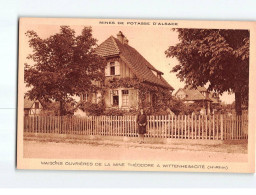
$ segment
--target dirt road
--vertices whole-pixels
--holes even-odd
[[[185,145],[179,144],[175,145],[147,144],[142,144],[122,142],[104,141],[89,141],[80,143],[64,142],[58,142],[60,143],[45,141],[40,141],[24,140],[24,158],[36,158],[59,159],[91,159],[114,160],[150,160],[173,161],[190,161],[233,162],[247,162],[247,150],[245,145],[226,145],[224,144],[215,146],[211,145]]]

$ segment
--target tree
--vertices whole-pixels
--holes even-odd
[[[249,67],[249,30],[231,30],[209,29],[173,29],[178,32],[178,37],[180,41],[177,45],[169,47],[165,53],[167,57],[176,57],[180,63],[171,70],[176,73],[178,78],[183,81],[188,85],[192,85],[193,87],[202,86],[209,83],[208,90],[217,92],[221,94],[225,92],[235,93],[236,111],[239,116],[242,112],[241,107],[241,103],[248,104]]]
[[[182,101],[183,100],[178,99],[175,97],[173,97],[172,100],[169,105],[170,110],[176,115],[182,114],[185,115],[191,115],[192,113],[196,114],[200,113],[202,107],[201,103],[197,102],[193,103],[189,103],[187,104]]]
[[[172,100],[169,102],[169,107],[172,112],[176,115],[177,115],[183,112],[185,113],[186,107],[186,106],[183,101],[182,101],[178,99],[174,96],[173,98],[172,96]]]
[[[41,99],[45,101],[54,101],[59,102],[59,111],[60,115],[64,115],[69,111],[65,108],[68,108],[67,104],[70,104],[75,101],[74,96],[78,96],[82,93],[86,93],[95,91],[100,87],[99,83],[103,81],[104,77],[105,61],[95,53],[95,49],[97,40],[92,37],[92,29],[88,27],[83,28],[81,35],[76,36],[75,31],[68,26],[60,26],[60,32],[44,39],[40,38],[36,32],[31,30],[26,32],[26,35],[29,39],[29,46],[33,49],[33,53],[26,57],[35,63],[29,64],[25,63],[25,68],[24,77],[26,86],[30,88],[26,95],[28,95],[30,99]]]

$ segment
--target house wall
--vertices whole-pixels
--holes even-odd
[[[121,59],[120,61],[120,74],[121,72],[120,77],[123,78],[127,77],[131,78],[135,78],[135,76],[132,72],[131,70],[126,63],[124,63]]]
[[[105,105],[107,109],[114,108],[120,109],[127,110],[134,108],[138,109],[139,103],[138,93],[138,89],[130,88],[126,88],[118,87],[120,88],[112,89],[106,89],[104,96]],[[109,80],[115,78],[134,78],[136,77],[127,64],[119,58],[115,57],[116,58],[107,59],[107,65],[105,69],[105,83]],[[88,99],[89,102],[95,103],[99,102],[102,97],[100,93],[96,94],[89,94]],[[128,104],[126,105],[123,104],[124,99],[123,98],[123,90],[128,90],[128,99],[125,101],[128,101]],[[110,71],[111,64],[109,63],[114,62],[116,67],[115,71],[116,75],[111,75],[111,69]],[[152,94],[147,94],[147,98],[146,96],[148,102],[152,102]],[[114,105],[114,98],[116,101],[116,97],[112,97],[114,96],[118,96],[118,105]]]
[[[38,101],[35,101],[29,111],[29,115],[39,115],[43,108],[42,104],[37,100]],[[36,104],[39,104],[39,108],[36,108]]]
[[[106,108],[114,108],[127,110],[133,108],[138,108],[138,91],[137,89],[129,88],[117,88],[115,89],[107,89],[106,91],[105,98],[105,102]],[[118,105],[114,105],[114,100],[116,99],[112,96],[118,96]],[[124,95],[122,91],[124,90],[128,90],[128,94]],[[124,101],[127,101],[127,105],[123,105]],[[127,96],[127,97],[123,99],[123,96]]]
[[[104,99],[106,107],[107,108],[113,108],[124,109],[137,108],[138,106],[138,94],[137,89],[129,88],[123,88],[119,87],[121,88],[111,89],[106,89],[106,91],[104,95]],[[116,58],[111,58],[107,60],[107,65],[105,69],[105,82],[106,82],[111,79],[116,78],[135,78],[135,76],[132,72],[128,65],[119,58],[115,57]],[[128,104],[127,106],[123,104],[123,97],[122,90],[128,90],[128,97],[127,102],[128,100]],[[111,69],[110,71],[111,63],[110,65],[111,61],[115,63],[115,75],[111,75]],[[114,90],[118,98],[118,106],[115,106],[113,102],[114,101],[113,96]]]
[[[124,62],[119,58],[111,58],[113,59],[108,59],[106,68],[105,69],[105,75],[107,80],[114,77],[119,78],[135,78],[135,76],[132,72],[131,70],[125,62]],[[116,66],[115,71],[116,69],[115,73],[116,73],[115,75],[111,75],[110,72],[111,72],[110,69],[111,65],[110,64],[111,62],[115,62],[115,68]]]
[[[107,108],[115,108],[127,110],[131,108],[138,108],[138,94],[137,89],[129,88],[118,88],[114,89],[106,89],[106,91],[104,95],[104,99],[106,107]],[[124,62],[119,58],[111,58],[113,59],[108,59],[106,68],[105,69],[105,81],[106,83],[109,79],[116,78],[135,78],[135,76],[125,62]],[[101,91],[96,93],[92,93],[88,94],[88,96],[87,101],[90,102],[95,103],[99,103],[102,97]],[[110,66],[111,68],[110,62],[115,62],[115,75],[111,75],[110,72]],[[128,90],[128,93],[125,101],[129,103],[126,105],[123,104],[123,96],[122,91],[124,90]],[[114,105],[113,92],[113,91],[117,91],[118,101],[118,105],[116,106]],[[82,94],[80,97],[81,101],[82,99]]]
[[[180,90],[176,93],[176,95],[175,96],[180,99],[184,99],[186,97],[186,93],[184,91]]]
[[[80,101],[82,101],[82,100],[86,102],[97,103],[99,103],[101,99],[102,95],[100,91],[97,92],[85,94],[81,94],[80,97]],[[84,99],[83,97],[84,95]]]
[[[184,101],[185,104],[191,104],[195,103],[195,101]]]
[[[205,91],[200,91],[200,92],[204,97],[209,98],[209,92]]]

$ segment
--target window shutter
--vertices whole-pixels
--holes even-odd
[[[99,103],[101,99],[101,93],[99,92],[97,92],[96,99],[96,103]]]
[[[110,104],[112,107],[113,103],[113,93],[111,89],[110,91]]]
[[[117,60],[115,63],[115,72],[116,70],[115,75],[120,75],[120,64]]]
[[[92,98],[91,101],[93,103],[95,103],[95,93],[92,93],[91,98]]]
[[[92,103],[93,103],[93,93],[89,93],[91,94],[88,94],[88,101]]]
[[[111,90],[110,89],[106,89],[106,93],[105,93],[103,98],[102,93],[101,96],[101,100],[103,100],[105,104],[105,105],[107,108],[111,107],[111,91],[110,93]]]
[[[109,62],[105,68],[105,76],[110,76],[110,65]]]
[[[137,99],[137,90],[135,89],[129,89],[129,100],[128,107],[137,107],[138,104]]]

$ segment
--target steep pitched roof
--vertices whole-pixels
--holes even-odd
[[[185,99],[188,100],[204,100],[207,98],[201,94],[197,89],[185,89],[185,92],[187,96]]]
[[[152,70],[157,72],[160,74],[164,74],[158,70],[151,65],[137,50],[127,44],[122,43],[117,39],[112,36],[111,36],[101,44],[99,46],[96,50],[96,53],[104,57],[118,56],[129,66],[131,70],[136,76],[137,77],[143,81],[149,82],[172,90],[174,89],[165,79],[161,77],[161,78],[157,77],[152,71]]]
[[[116,44],[114,39],[116,39],[112,36],[111,36],[107,39],[96,48],[96,52],[97,54],[102,56],[105,57],[110,56],[114,56],[119,55],[120,51]]]
[[[198,91],[203,92],[207,92],[207,89],[205,87],[199,86],[197,88]]]
[[[177,93],[181,90],[186,94],[186,97],[183,99],[181,100],[192,101],[198,101],[203,100],[212,101],[211,99],[206,97],[197,89],[192,88],[188,87],[186,88],[180,89],[175,93],[175,97]]]
[[[24,98],[24,108],[29,109],[31,108],[34,102],[34,101],[31,100],[27,98]]]
[[[24,99],[24,108],[26,109],[30,109],[36,100],[31,100],[26,97]],[[39,100],[38,100],[42,106],[43,106],[42,102]]]

